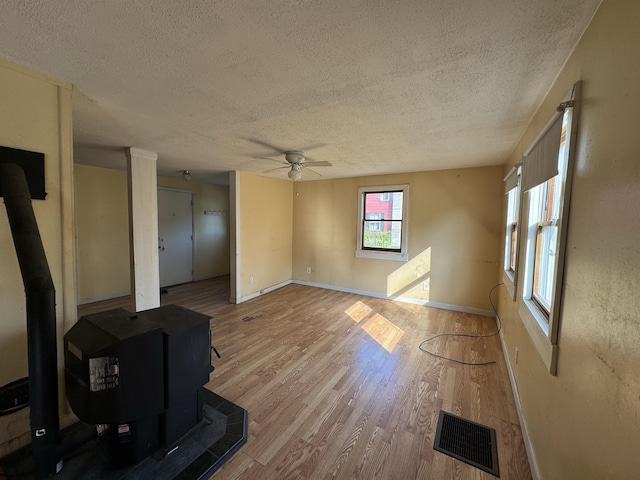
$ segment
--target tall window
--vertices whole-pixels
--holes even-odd
[[[537,185],[530,188],[528,192],[529,207],[528,212],[527,255],[525,265],[525,273],[526,277],[524,293],[524,298],[530,302],[529,306],[543,323],[548,325],[552,312],[552,304],[554,299],[556,280],[556,272],[558,265],[558,230],[561,218],[561,208],[567,175],[568,145],[566,133],[571,121],[571,109],[567,109],[559,121],[560,134],[559,145],[556,149],[557,156],[554,176]]]
[[[408,185],[395,185],[393,186],[369,187],[360,187],[359,192],[359,208],[358,245],[356,251],[356,256],[361,257],[398,260],[404,261],[408,258],[406,244],[406,220]]]
[[[521,304],[519,310],[521,318],[550,373],[555,374],[558,351],[558,335],[565,256],[572,171],[575,153],[576,124],[580,86],[579,81],[574,87],[572,100],[563,103],[559,108],[560,113],[526,155],[522,169],[523,210],[526,214],[526,244]]]

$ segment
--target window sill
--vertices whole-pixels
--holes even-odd
[[[530,315],[542,331],[546,338],[548,338],[549,329],[547,316],[545,316],[535,302],[529,299],[522,299]]]
[[[516,287],[513,275],[509,272],[503,270],[503,282],[506,288],[509,293],[511,300],[516,301]]]
[[[535,347],[548,370],[555,377],[557,368],[558,345],[553,345],[549,338],[549,327],[545,317],[542,314],[537,306],[531,300],[523,299],[519,308],[519,313],[525,327]]]
[[[365,258],[383,260],[388,260],[406,262],[408,261],[408,253],[386,252],[371,250],[361,250],[359,249],[355,251],[355,256],[358,258]]]

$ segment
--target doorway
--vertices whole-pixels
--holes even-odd
[[[193,281],[193,193],[189,191],[160,188],[158,192],[158,235],[160,286],[161,288]]]

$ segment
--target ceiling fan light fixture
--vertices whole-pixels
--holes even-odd
[[[183,170],[182,172],[182,176],[185,181],[188,182],[189,182],[191,178],[191,174],[189,170]]]
[[[297,181],[301,179],[302,175],[302,173],[299,169],[293,168],[288,172],[288,177],[293,181]]]

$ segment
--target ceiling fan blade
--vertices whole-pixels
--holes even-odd
[[[322,175],[314,170],[313,170],[309,168],[306,168],[302,171],[306,173],[308,173],[307,172],[312,174],[317,177],[322,177]]]
[[[283,153],[287,151],[291,151],[296,150],[304,152],[310,150],[318,149],[326,146],[328,144],[321,143],[307,146],[303,148],[284,148],[280,146],[277,146],[256,138],[248,137],[241,137],[248,141],[261,146],[269,148],[273,150],[278,153]]]
[[[315,167],[322,166],[332,166],[332,164],[330,162],[326,161],[306,161],[303,163],[307,166],[317,166]]]
[[[304,147],[305,148],[300,148],[297,150],[300,150],[304,152],[321,148],[327,146],[327,144],[321,143],[320,144],[316,144]]]
[[[278,146],[273,145],[263,141],[259,139],[248,137],[242,137],[246,140],[258,145],[269,148],[269,149],[273,150],[278,153],[282,153],[286,151],[288,149],[284,149]]]
[[[267,173],[286,168],[289,168],[288,164],[287,166],[278,167],[261,172],[263,173]]]
[[[281,160],[273,158],[258,156],[254,157],[252,157],[252,158],[268,160],[283,164],[288,166],[289,164],[288,162]]]

